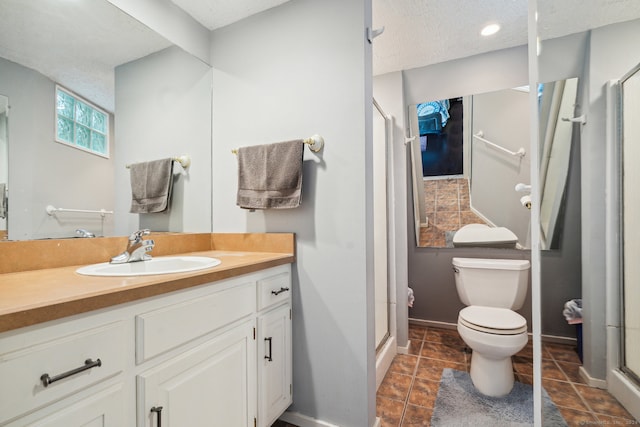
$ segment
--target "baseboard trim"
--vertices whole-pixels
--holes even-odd
[[[445,322],[428,320],[409,318],[409,324],[413,324],[418,325],[436,327],[443,329],[457,330],[457,324]],[[551,335],[544,335],[544,333],[541,337],[542,342],[554,343],[572,345],[578,344],[576,338],[566,337]],[[533,334],[529,333],[529,337]]]
[[[288,423],[293,424],[299,427],[338,427],[340,426],[323,421],[315,419],[299,413],[287,411],[279,417],[279,419]]]
[[[287,411],[279,417],[279,419],[288,423],[293,424],[300,427],[341,427],[336,425],[323,421],[312,418],[297,412],[293,412]],[[376,417],[374,424],[370,427],[381,427],[381,419]]]
[[[397,346],[396,349],[397,353],[406,355],[409,354],[409,350],[411,343],[411,342],[409,339],[406,346]]]
[[[436,327],[444,329],[457,329],[457,324],[445,322],[428,320],[409,318],[409,324],[412,324],[424,326],[429,326]]]
[[[592,377],[590,375],[583,366],[579,366],[579,374],[581,378],[585,381],[587,385],[601,389],[607,390],[607,381],[605,380]]]
[[[376,356],[376,390],[378,389],[384,378],[397,352],[396,338],[392,336],[387,339],[387,340]]]

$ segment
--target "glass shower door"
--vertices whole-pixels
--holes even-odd
[[[623,261],[622,272],[622,351],[621,370],[640,386],[640,317],[640,262],[640,218],[638,214],[640,210],[640,193],[637,188],[640,178],[640,169],[637,164],[640,157],[640,126],[636,120],[640,115],[640,68],[636,67],[628,76],[621,81],[622,93],[622,204],[622,257]]]

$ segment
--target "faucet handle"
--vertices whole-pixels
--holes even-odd
[[[131,242],[139,242],[142,238],[142,236],[147,235],[148,235],[152,232],[148,229],[144,229],[136,231],[130,235],[129,240]]]

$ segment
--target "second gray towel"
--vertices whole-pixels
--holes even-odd
[[[242,147],[238,149],[238,182],[237,205],[244,209],[293,208],[300,206],[302,191],[303,147],[303,140],[296,140],[258,146]]]
[[[152,213],[165,211],[169,208],[171,197],[173,178],[172,168],[173,164],[173,160],[169,158],[160,160],[133,164],[130,167],[130,172],[132,192],[132,196],[131,213]]]

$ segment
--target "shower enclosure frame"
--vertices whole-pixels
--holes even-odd
[[[636,419],[640,419],[640,380],[638,374],[627,367],[625,361],[627,352],[625,311],[629,311],[625,303],[625,270],[624,261],[625,257],[624,174],[624,115],[623,106],[624,84],[631,77],[640,78],[640,63],[619,80],[610,81],[607,85],[606,96],[607,107],[606,130],[607,134],[606,211],[606,293],[607,299],[606,310],[607,332],[607,389]],[[640,100],[640,90],[635,95]]]

